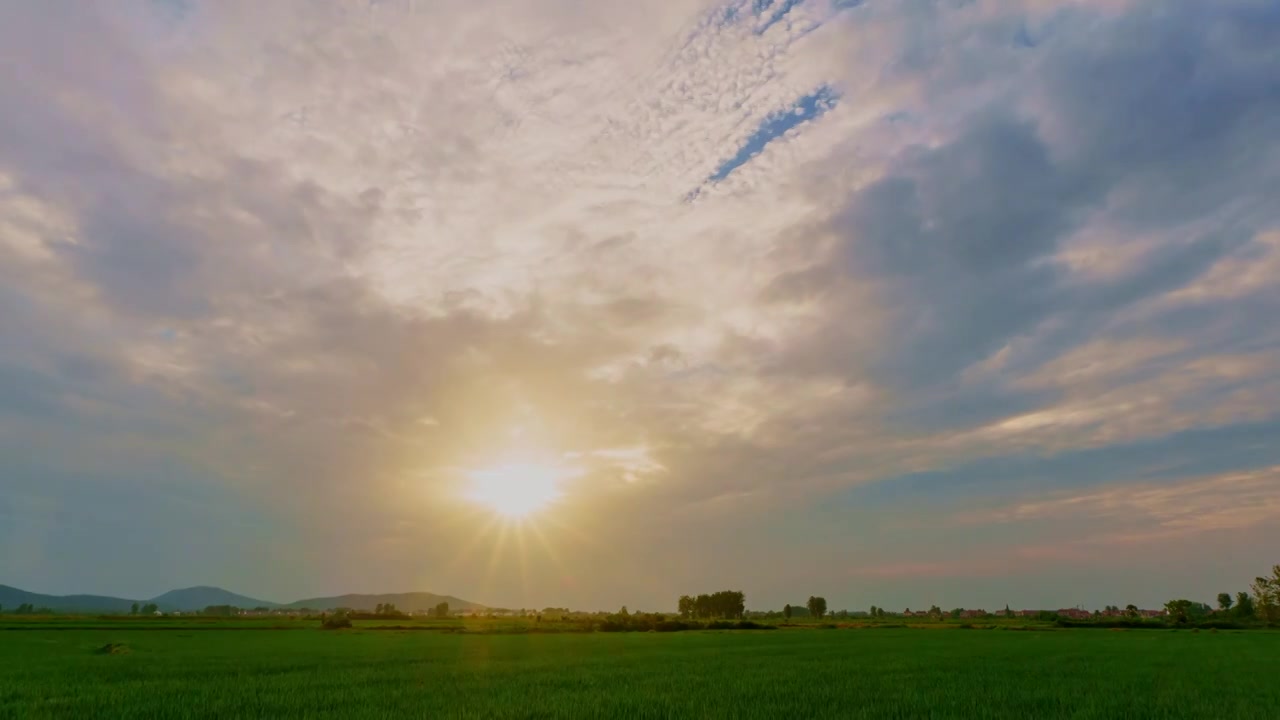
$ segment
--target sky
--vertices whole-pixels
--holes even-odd
[[[754,610],[825,595],[831,608],[1148,606],[1239,590],[1280,560],[1280,9],[1272,0],[592,0],[0,0],[0,582],[38,592],[147,596],[199,583],[275,601],[346,592],[434,591],[502,607],[673,610],[678,594],[741,589]],[[477,501],[476,480],[553,481],[559,497],[519,520]]]

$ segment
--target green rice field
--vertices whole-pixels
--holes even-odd
[[[1280,634],[1270,632],[899,629],[820,629],[663,633],[459,633],[361,628],[326,632],[310,626],[144,626],[124,622],[113,628],[46,627],[0,628],[0,718],[455,718],[1280,718]]]

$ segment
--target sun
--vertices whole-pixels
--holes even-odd
[[[561,484],[576,473],[571,469],[557,466],[532,463],[509,463],[471,471],[467,473],[470,483],[465,495],[469,499],[509,518],[517,519],[526,517],[553,504],[563,496]]]

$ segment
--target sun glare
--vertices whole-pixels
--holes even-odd
[[[469,499],[509,518],[522,518],[534,513],[556,502],[562,495],[561,483],[575,474],[572,470],[556,466],[526,463],[510,463],[468,472],[470,484],[466,495]]]

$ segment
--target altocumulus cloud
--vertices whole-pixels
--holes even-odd
[[[793,600],[796,586],[827,594],[835,605],[911,604],[926,585],[943,601],[973,605],[1038,598],[1017,589],[1060,566],[1095,578],[1087,602],[1115,602],[1112,592],[1217,592],[1161,576],[1143,561],[1184,540],[1203,583],[1231,582],[1278,539],[1276,508],[1256,500],[1274,484],[1280,404],[1280,212],[1280,8],[1263,0],[1169,3],[1114,0],[902,3],[506,2],[499,12],[460,2],[299,2],[7,3],[0,12],[0,356],[0,568],[11,585],[144,596],[175,585],[214,582],[283,598],[341,589],[431,588],[494,603],[662,607],[693,585],[742,587],[759,607]],[[581,464],[562,505],[520,544],[456,498],[461,470],[524,449]],[[943,572],[931,552],[940,545],[983,554],[979,563]],[[1114,538],[1126,551],[1093,563],[1098,538]],[[1088,457],[1087,484],[1069,459]],[[1236,547],[1228,568],[1210,558]],[[1122,534],[1117,508],[1136,524]],[[877,562],[844,562],[874,550]]]

